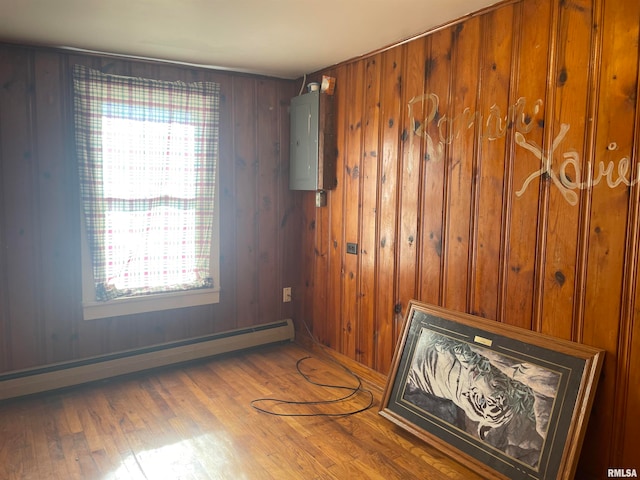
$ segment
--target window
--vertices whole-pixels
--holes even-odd
[[[77,64],[74,68],[74,87],[76,142],[83,213],[83,303],[85,319],[119,315],[217,302],[219,289],[218,205],[215,199],[218,150],[218,84],[204,82],[189,84],[108,75]]]

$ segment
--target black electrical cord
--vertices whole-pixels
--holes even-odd
[[[275,416],[309,416],[313,417],[317,416],[340,417],[353,415],[364,411],[370,408],[374,402],[374,398],[372,392],[363,388],[361,379],[347,368],[343,366],[346,371],[357,380],[358,384],[356,387],[320,383],[313,380],[301,370],[301,364],[306,360],[311,358],[309,355],[300,359],[296,363],[296,368],[299,374],[308,382],[314,385],[322,387],[349,391],[350,393],[338,398],[328,400],[308,401],[299,401],[274,398],[260,398],[251,401],[251,406],[258,411]],[[261,402],[274,402],[279,405],[322,405],[338,403],[345,401],[357,395],[358,393],[362,393],[370,397],[366,406],[358,409],[345,412],[333,413],[295,413],[287,412],[281,413],[256,405]]]

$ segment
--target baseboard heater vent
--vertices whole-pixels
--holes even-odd
[[[62,363],[0,375],[0,400],[27,395],[50,390],[62,388],[121,375],[213,356],[221,354],[264,345],[294,340],[294,328],[291,319],[251,327],[232,330],[216,334],[169,343],[76,361]]]

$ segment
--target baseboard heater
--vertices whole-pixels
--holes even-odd
[[[76,361],[60,363],[37,368],[12,372],[0,376],[0,400],[32,394],[71,386],[121,375],[174,364],[181,363],[254,347],[294,340],[294,328],[291,319],[227,331],[216,334],[199,337],[101,356]]]

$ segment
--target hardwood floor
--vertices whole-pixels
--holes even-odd
[[[253,400],[266,397],[295,400],[322,400],[344,396],[345,392],[309,384],[296,370],[296,362],[309,354],[312,358],[302,361],[301,370],[315,382],[356,386],[357,382],[343,369],[316,350],[312,352],[296,344],[287,344],[218,357],[205,361],[0,403],[0,479],[19,479],[163,479],[385,479],[474,480],[480,477],[378,415],[382,386],[365,380],[364,387],[374,392],[374,406],[364,412],[349,416],[275,416],[260,412],[250,406]],[[347,401],[329,404],[293,405],[274,402],[259,402],[261,407],[289,413],[343,413],[365,407],[370,397],[361,392]]]

